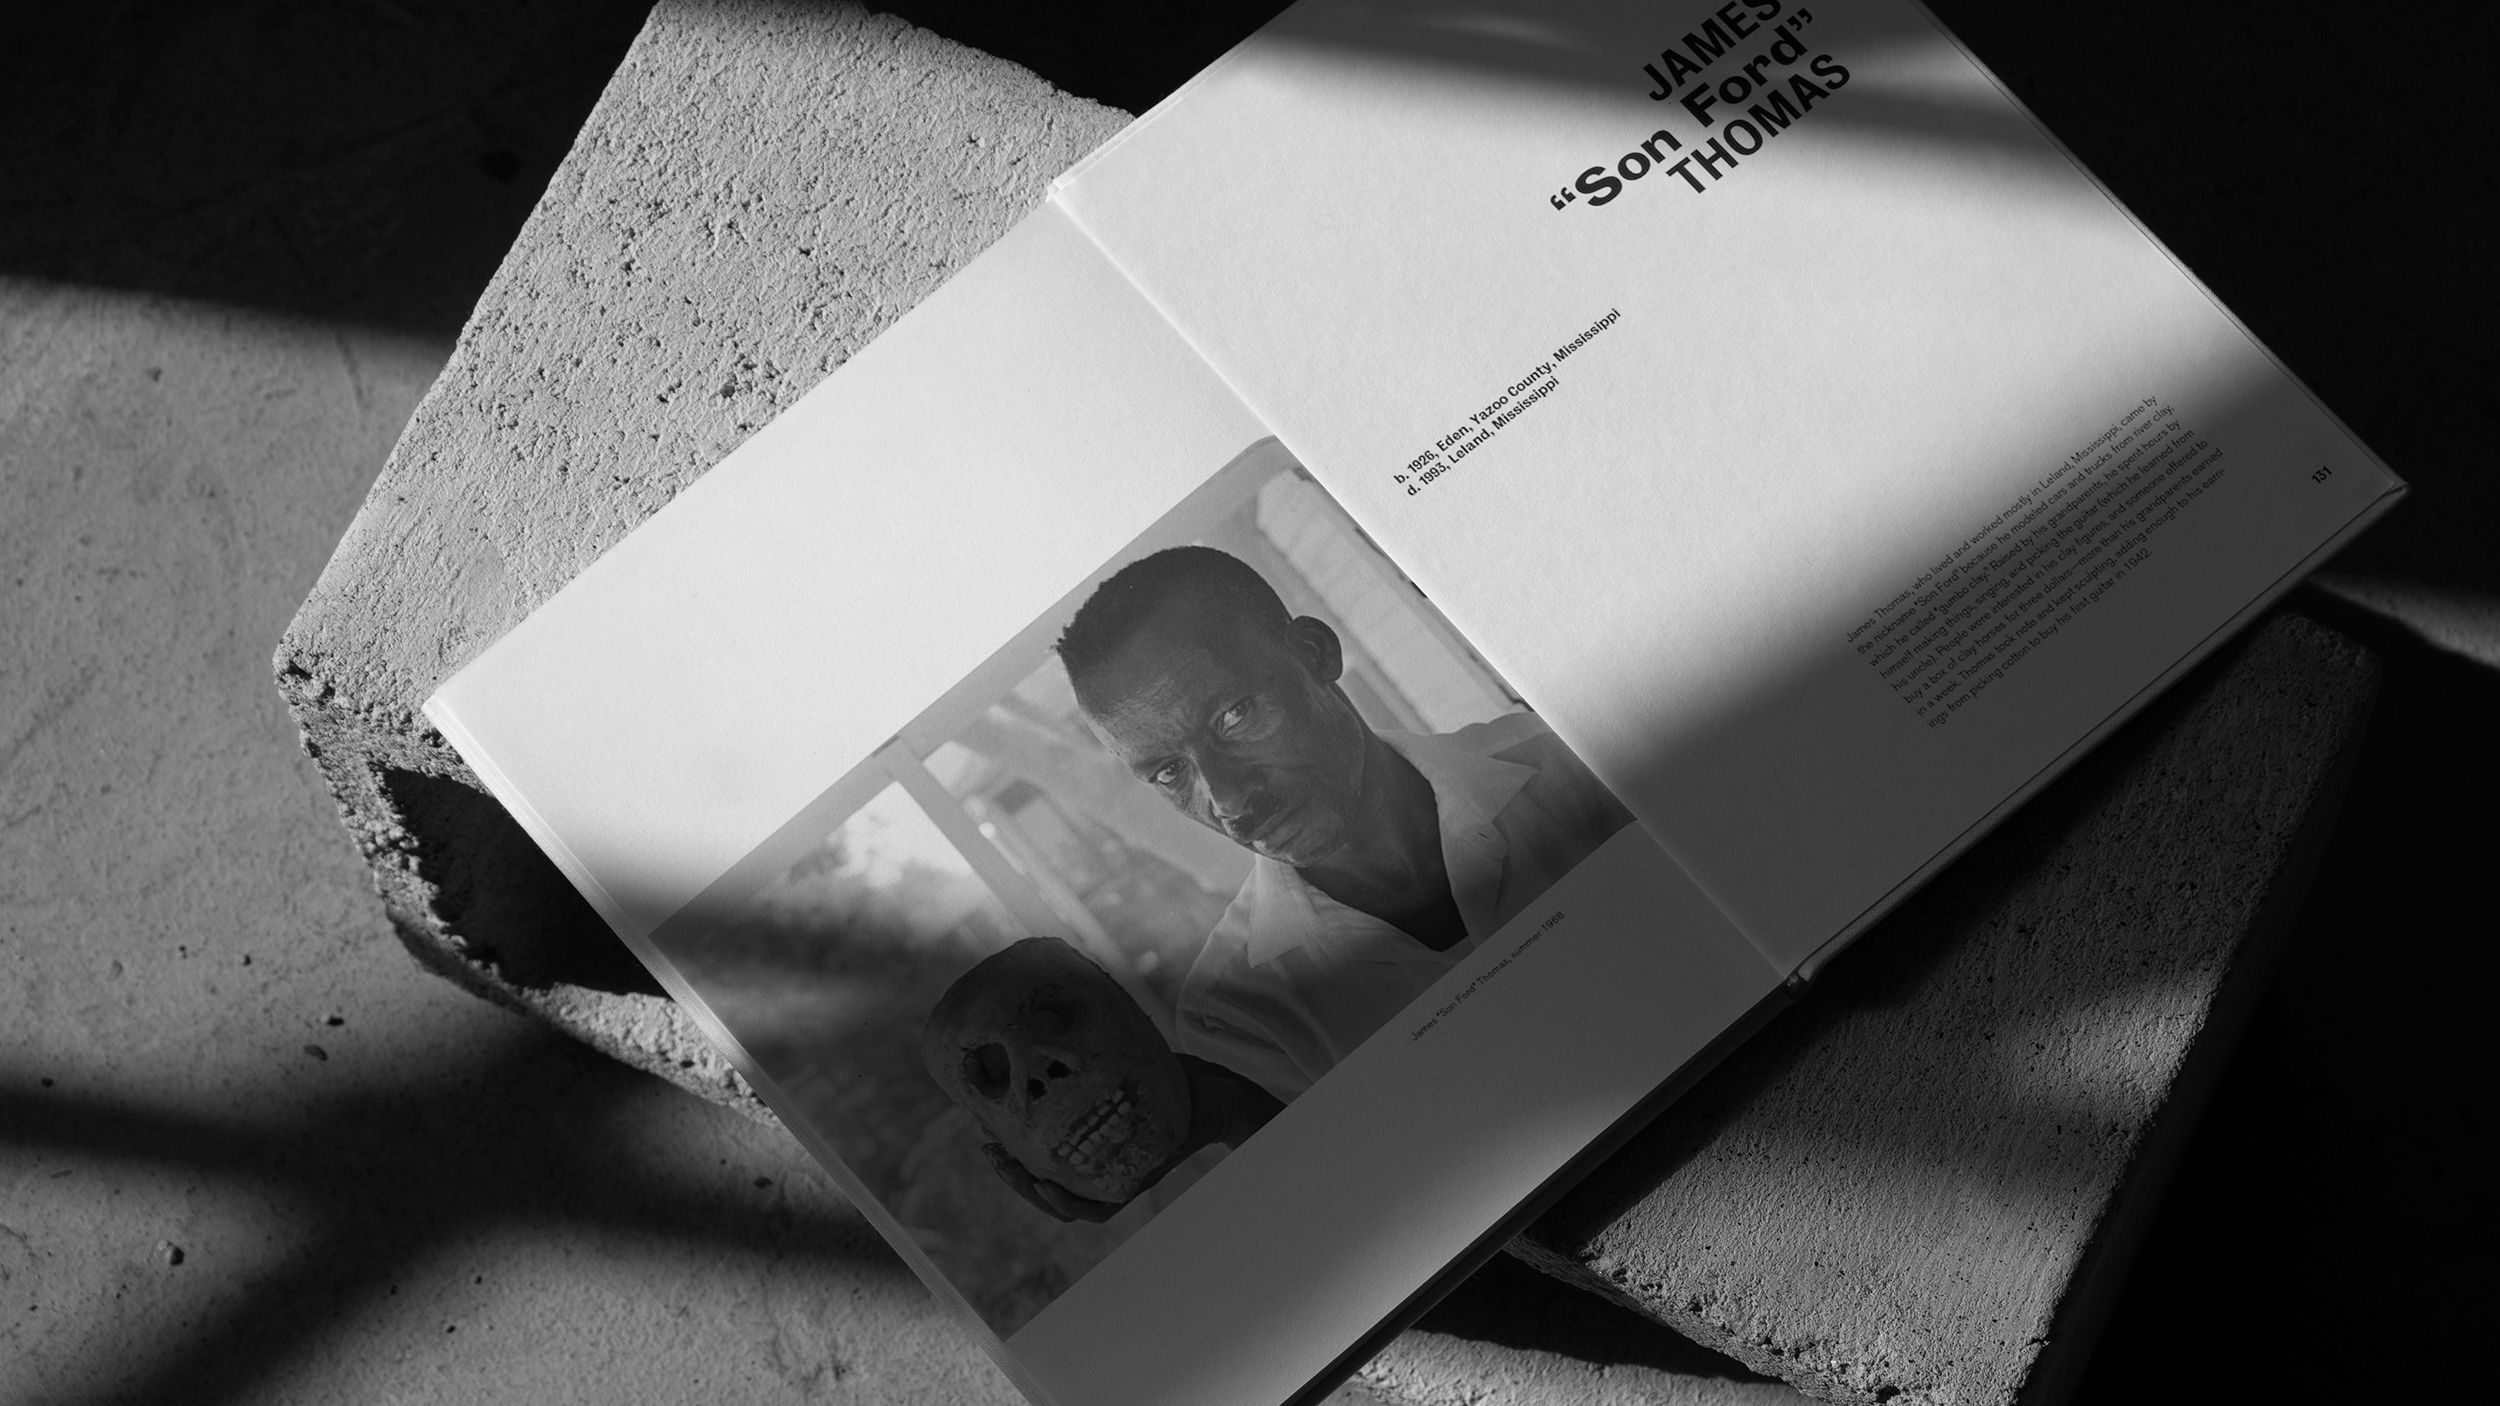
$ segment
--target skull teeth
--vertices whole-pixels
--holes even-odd
[[[1125,1084],[1087,1110],[1051,1153],[1055,1160],[1089,1173],[1099,1169],[1109,1153],[1126,1142],[1133,1129],[1136,1100],[1133,1086]]]

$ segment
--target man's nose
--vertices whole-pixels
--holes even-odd
[[[1238,822],[1255,821],[1264,809],[1263,792],[1255,769],[1220,758],[1207,758],[1200,764],[1199,771],[1211,815],[1228,831],[1233,831]]]

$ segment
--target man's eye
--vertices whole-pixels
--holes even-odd
[[[1148,777],[1150,784],[1162,788],[1169,788],[1178,784],[1185,770],[1179,762],[1165,763]]]
[[[1251,703],[1247,700],[1236,703],[1225,709],[1216,720],[1218,730],[1228,732],[1237,729],[1247,720],[1251,710]]]

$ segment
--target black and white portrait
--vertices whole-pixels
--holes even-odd
[[[1245,452],[822,796],[749,866],[753,889],[721,899],[659,939],[754,1062],[998,1333],[1009,1334],[1620,829],[1630,816],[1281,447],[1267,440]]]

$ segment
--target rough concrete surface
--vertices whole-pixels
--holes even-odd
[[[0,1401],[1006,1401],[1006,1390],[780,1134],[653,1082],[412,970],[267,677],[267,655],[621,56],[641,16],[601,0],[333,5],[325,0],[98,1],[0,19],[0,722]],[[2458,1395],[2492,1315],[2500,1234],[2487,1197],[2489,932],[2500,677],[2431,648],[2353,616],[2337,620],[2389,660],[2388,683],[2348,806],[2293,949],[2189,1148],[2079,1393],[2084,1401]],[[2441,4],[2371,27],[2315,2],[2253,18],[2240,6],[1979,7],[1936,7],[2421,493],[2348,564],[2405,601],[2448,593],[2468,626],[2494,593],[2488,262],[2459,210],[2496,164],[2473,76],[2489,14]],[[1438,1402],[1772,1400],[1788,1390],[1578,1291],[1515,1285],[1466,1311],[1474,1282],[1366,1371],[1380,1397]],[[903,7],[1097,98],[1136,102],[1092,83],[1109,6],[914,0]],[[590,996],[630,978],[559,941],[503,960]],[[1070,26],[1037,48],[1013,46],[1032,23]]]
[[[2371,706],[2377,666],[2357,644],[2298,616],[2277,615],[2199,670],[1833,963],[1801,1003],[1753,1039],[1651,1131],[1600,1167],[1514,1247],[1537,1266],[1617,1300],[1753,1367],[1832,1400],[2000,1404],[2062,1396],[2099,1326],[2095,1259],[2129,1254],[2132,1235],[2111,1233],[2131,1190],[2147,1198],[2175,1155],[2156,1135],[2191,1125],[2296,909]]]
[[[445,350],[401,335],[299,323],[154,297],[0,280],[0,560],[7,563],[0,623],[0,822],[0,1402],[692,1399],[974,1402],[1019,1400],[787,1137],[643,1079],[420,973],[405,960],[264,675],[264,655]]]
[[[615,955],[604,933],[414,711],[424,693],[1022,214],[1049,175],[1118,127],[1121,115],[1057,92],[1028,73],[898,24],[840,9],[672,3],[657,9],[481,301],[442,380],[426,400],[280,648],[280,678],[412,949],[463,985],[542,1015],[601,1049],[762,1117],[765,1111],[688,1023]],[[2135,1104],[2108,1109],[2099,1140],[1993,1213],[2025,1218],[2029,1236],[1982,1234],[1959,1260],[1933,1259],[1933,1287],[1965,1290],[1920,1301],[1906,1326],[1882,1312],[1902,1229],[1932,1221],[1936,1191],[1880,1159],[1798,1158],[1788,1143],[1697,1164],[1742,1170],[1721,1199],[1762,1212],[1817,1203],[1853,1209],[1867,1265],[1841,1271],[1816,1249],[1758,1244],[1732,1279],[1700,1278],[1702,1308],[1686,1307],[1691,1252],[1637,1209],[1607,1230],[1552,1243],[1551,1262],[1608,1289],[1655,1270],[1628,1298],[1699,1340],[1826,1394],[1868,1397],[1901,1389],[1946,1399],[2009,1400],[2022,1389],[2182,1058],[2192,1046],[2248,921],[2284,866],[2266,850],[2252,871],[2205,876],[2229,895],[2196,914],[2147,907],[2063,929],[2071,949],[2108,961],[2115,922],[2154,942],[2174,923],[2205,938],[2141,1007],[2058,1010],[2076,965],[2037,961],[2024,971],[2056,1039],[2095,1024],[2100,1038],[2030,1085],[1993,1069],[2023,1097],[2054,1101],[2132,1058],[2146,1084]],[[1888,1088],[1937,1070],[1899,1051],[1973,1045],[1969,986],[1956,986],[1914,1031],[1874,1028],[1806,1085]],[[1991,1178],[2047,1156],[2069,1129],[2018,1125],[1962,1161],[1938,1156],[1946,1177]],[[2289,769],[2311,781],[2358,724],[2351,693],[2333,736],[2297,735]],[[1951,1123],[2004,1089],[1928,1083],[1930,1117]],[[2227,868],[2233,838],[2197,834],[2189,808],[2175,806],[2165,846],[2202,845]],[[2254,839],[2289,843],[2315,785]],[[2143,851],[2105,844],[2089,862],[2124,874]],[[1965,867],[1964,884],[2019,882],[2017,871]],[[2269,785],[2263,753],[2244,749],[2237,762]],[[2051,887],[2030,899],[2044,913],[2075,897]],[[1971,1304],[1999,1323],[1974,1333]]]
[[[1783,1383],[1686,1374],[1642,1366],[1587,1362],[1564,1354],[1505,1346],[1466,1338],[1416,1332],[1404,1335],[1357,1373],[1360,1384],[1386,1406],[1803,1406],[1807,1399]]]
[[[278,649],[279,679],[405,938],[423,961],[475,991],[534,1012],[612,1055],[769,1117],[735,1073],[633,964],[416,711],[433,687],[988,244],[1038,201],[1048,180],[1122,125],[1123,114],[1060,92],[1022,68],[849,6],[666,0],[654,12],[475,310],[441,379],[426,397]]]
[[[1601,1297],[1575,1289],[1508,1257],[1496,1257],[1360,1369],[1355,1380],[1386,1406],[1805,1406],[1807,1399],[1782,1382],[1761,1376]]]

